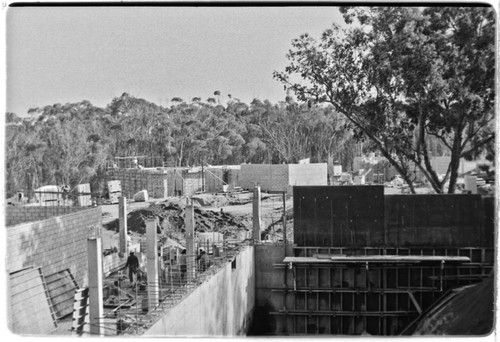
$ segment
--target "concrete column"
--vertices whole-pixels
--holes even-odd
[[[101,238],[99,237],[88,238],[88,273],[89,295],[89,316],[90,332],[91,336],[102,336],[102,329],[101,329],[103,313],[103,295],[102,280],[103,276],[102,265],[102,253]]]
[[[156,219],[151,219],[146,221],[147,257],[147,269],[148,291],[148,305],[150,311],[157,306],[159,302],[159,288],[158,265],[158,244],[157,242]]]
[[[472,194],[477,194],[477,177],[475,176],[471,176],[467,175],[464,177],[465,189],[466,191]]]
[[[186,237],[185,235],[186,240],[187,270],[187,280],[189,281],[194,279],[195,275],[195,267],[196,253],[194,239],[194,229],[195,225],[194,212],[194,208],[192,204],[187,205],[185,209],[185,231]]]
[[[261,227],[261,190],[260,186],[256,186],[254,189],[253,196],[253,240],[256,241],[261,241],[260,235]]]
[[[125,257],[128,253],[127,249],[127,201],[126,197],[121,196],[123,197],[119,197],[119,251],[125,255]]]

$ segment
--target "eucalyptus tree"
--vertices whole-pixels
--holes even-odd
[[[341,8],[347,24],[357,23],[351,28],[342,31],[336,24],[324,32],[319,42],[305,34],[294,40],[288,58],[290,63],[283,72],[275,72],[274,77],[292,89],[301,101],[327,102],[346,117],[356,140],[369,139],[374,147],[395,167],[413,191],[414,172],[415,168],[425,176],[436,192],[442,193],[449,178],[449,192],[454,192],[460,158],[478,152],[490,145],[494,138],[492,124],[494,117],[494,46],[495,40],[494,11],[487,7],[446,8],[376,7]],[[451,160],[445,177],[441,180],[430,163],[429,135],[436,137],[449,149]]]

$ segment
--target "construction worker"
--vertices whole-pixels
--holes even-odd
[[[208,256],[204,250],[203,251],[202,249],[201,254],[199,261],[199,264],[200,272],[204,272],[210,265],[210,262]]]
[[[124,267],[122,268],[124,269],[128,267],[129,271],[129,278],[131,285],[132,286],[134,278],[133,275],[136,274],[137,276],[137,272],[139,267],[139,262],[138,258],[133,254],[135,253],[131,251],[126,263]]]

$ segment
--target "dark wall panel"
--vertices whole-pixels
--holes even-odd
[[[483,198],[479,195],[462,194],[418,195],[384,195],[383,186],[294,186],[294,240],[297,246],[360,247],[392,246],[401,247],[492,247],[494,239],[494,215],[495,211],[493,198]]]
[[[352,246],[359,247],[384,245],[384,198],[382,186],[303,186],[294,188],[294,242],[299,246]]]
[[[487,227],[484,223],[485,213],[483,207],[483,201],[480,195],[458,194],[451,195],[386,195],[385,199],[386,245],[391,246],[405,247],[409,246],[456,247],[491,247],[493,242],[491,238],[493,231],[492,227]]]

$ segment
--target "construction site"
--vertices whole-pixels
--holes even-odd
[[[263,165],[250,164],[189,168],[153,167],[143,168],[118,162],[107,170],[107,196],[96,197],[89,184],[81,184],[74,193],[55,187],[46,187],[30,194],[20,193],[6,206],[8,305],[9,327],[14,334],[33,336],[161,336],[184,337],[279,336],[330,335],[341,336],[410,336],[429,335],[484,336],[492,333],[495,321],[494,298],[497,199],[492,194],[493,183],[483,184],[473,165],[463,163],[461,171],[464,188],[461,194],[431,194],[423,186],[417,194],[409,194],[389,170],[367,169],[360,160],[357,173],[347,174],[331,163]],[[132,252],[138,259],[138,270],[132,274],[127,262]]]

